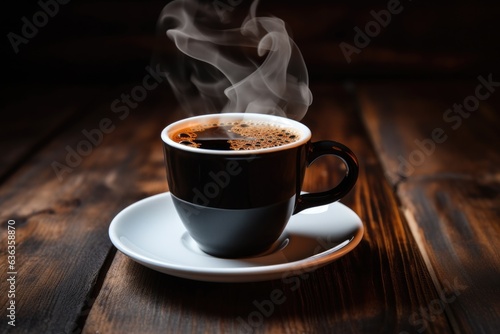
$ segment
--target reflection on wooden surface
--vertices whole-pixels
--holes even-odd
[[[234,284],[198,282],[161,274],[133,262],[113,247],[107,233],[110,220],[125,207],[138,200],[167,190],[159,132],[166,124],[185,116],[165,82],[152,89],[141,102],[116,112],[112,103],[142,83],[154,43],[154,23],[164,3],[160,1],[101,3],[87,1],[60,6],[59,13],[27,44],[20,45],[19,54],[9,53],[10,66],[4,74],[9,83],[3,88],[0,172],[0,215],[4,232],[10,219],[16,223],[16,332],[64,333],[255,332],[322,333],[338,332],[453,333],[468,332],[496,333],[500,318],[499,289],[500,154],[497,147],[500,137],[497,31],[492,28],[497,5],[400,3],[404,9],[348,63],[338,44],[354,42],[356,26],[362,28],[388,5],[330,3],[293,4],[280,2],[262,4],[262,9],[286,20],[309,68],[314,101],[302,122],[312,128],[313,140],[330,139],[344,143],[356,153],[361,167],[358,183],[342,202],[353,209],[363,221],[365,234],[359,246],[346,256],[316,271],[281,280]],[[322,191],[338,181],[343,169],[334,159],[323,159],[312,165],[303,184],[306,191]],[[15,33],[21,30],[21,18],[39,9],[13,5],[7,24]],[[7,238],[2,238],[0,272],[8,273]],[[0,304],[5,311],[11,300],[3,293]],[[5,317],[0,324],[3,333],[12,330]],[[274,290],[283,292],[277,303],[270,301]],[[0,291],[9,291],[9,283],[3,278]]]

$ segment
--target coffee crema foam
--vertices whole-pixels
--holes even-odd
[[[204,149],[233,150],[239,151],[244,150],[253,150],[276,147],[295,142],[300,139],[300,134],[297,130],[268,122],[250,121],[236,121],[202,124],[185,128],[173,133],[170,137],[173,141],[187,146]]]

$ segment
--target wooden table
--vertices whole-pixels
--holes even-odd
[[[351,253],[314,272],[299,276],[295,285],[279,280],[250,283],[210,283],[179,278],[156,272],[136,263],[114,248],[108,236],[108,227],[113,217],[127,206],[143,198],[167,191],[159,132],[165,125],[184,116],[165,85],[161,85],[127,113],[113,113],[112,102],[141,83],[119,86],[74,85],[47,87],[43,90],[14,90],[5,92],[11,97],[3,109],[9,125],[2,131],[0,177],[1,254],[1,333],[244,333],[252,331],[270,333],[496,333],[500,325],[500,152],[500,86],[484,83],[500,79],[485,72],[475,80],[460,82],[352,82],[344,84],[312,84],[314,102],[303,121],[314,131],[313,140],[329,138],[347,144],[358,156],[361,168],[357,185],[342,201],[359,215],[365,227],[364,239]],[[327,188],[336,182],[337,163],[325,159],[315,163],[306,176],[304,190],[315,191]],[[268,299],[275,288],[283,291],[287,300],[265,315],[257,316],[256,304]],[[15,264],[8,268],[8,241],[15,237]],[[9,325],[8,309],[15,302],[15,327]],[[68,153],[78,149],[86,154],[78,157]],[[465,104],[461,112],[453,112],[454,105]],[[82,143],[90,141],[89,132],[94,134],[92,146]]]

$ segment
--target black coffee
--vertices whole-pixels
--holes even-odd
[[[182,129],[172,134],[170,137],[175,142],[188,146],[197,148],[217,150],[252,150],[275,147],[298,141],[300,137],[299,132],[295,129],[284,127],[280,125],[263,122],[247,120],[241,121],[237,121],[203,124]]]

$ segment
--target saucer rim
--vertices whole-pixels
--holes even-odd
[[[275,264],[244,267],[224,267],[224,268],[208,266],[198,266],[186,265],[158,260],[150,258],[131,249],[123,244],[120,239],[117,228],[123,220],[122,217],[145,203],[154,201],[160,198],[167,198],[172,196],[168,191],[144,198],[133,203],[122,209],[112,220],[109,226],[108,233],[112,243],[122,253],[136,262],[154,270],[171,275],[201,281],[224,282],[245,282],[275,279],[281,277],[277,274],[283,274],[297,272],[311,272],[343,256],[356,248],[362,239],[364,234],[364,226],[359,216],[351,209],[338,201],[327,205],[341,205],[343,210],[347,210],[357,218],[356,223],[357,227],[351,239],[347,240],[347,244],[338,249],[339,245],[310,256],[297,260]],[[237,259],[230,259],[218,258],[222,260],[239,260]]]

